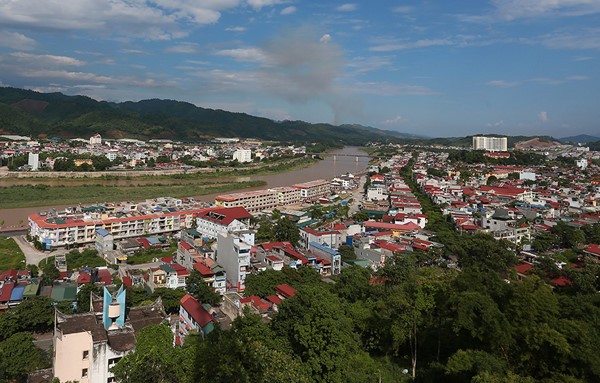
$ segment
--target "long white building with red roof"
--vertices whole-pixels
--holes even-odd
[[[104,210],[99,205],[94,212],[61,213],[53,215],[41,214],[32,214],[27,217],[30,229],[30,236],[42,243],[47,250],[68,245],[91,243],[96,240],[96,229],[104,229],[111,233],[115,240],[148,235],[175,232],[191,227],[196,217],[207,210],[207,208],[172,206],[166,206],[158,208],[114,211]]]
[[[205,237],[213,238],[217,238],[218,234],[222,232],[230,232],[244,230],[248,229],[252,215],[243,207],[213,207],[215,208],[210,208],[198,214],[196,220],[197,225],[196,230]]]

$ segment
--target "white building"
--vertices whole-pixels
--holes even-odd
[[[331,192],[330,182],[321,178],[320,180],[311,181],[297,184],[293,185],[293,187],[299,189],[301,194],[301,198],[306,199],[314,199],[322,197],[328,196]]]
[[[251,162],[252,161],[251,154],[251,150],[249,149],[239,149],[234,152],[233,156],[233,160],[236,160],[241,163]]]
[[[244,230],[248,229],[252,215],[243,207],[233,207],[229,208],[225,207],[215,207],[207,210],[198,214],[196,221],[197,225],[196,229],[203,237],[216,238],[219,233],[224,232],[230,232]]]
[[[507,137],[493,137],[477,136],[473,136],[473,150],[501,151],[507,151]]]
[[[61,381],[77,381],[83,383],[100,383],[115,382],[114,376],[109,370],[126,355],[134,351],[136,342],[136,333],[147,326],[161,323],[166,317],[162,303],[159,299],[151,305],[131,308],[128,312],[125,308],[125,291],[121,288],[114,299],[105,287],[104,292],[104,298],[93,297],[90,306],[90,312],[79,314],[65,315],[56,310],[54,335],[53,340],[53,375]]]
[[[251,241],[251,243],[246,242],[243,235],[236,233],[220,233],[217,238],[217,262],[225,269],[228,282],[232,288],[240,292],[245,291],[245,281],[246,277],[250,272],[250,251],[253,244],[253,236],[246,239]]]
[[[576,160],[576,166],[582,170],[584,170],[586,169],[588,165],[588,161],[585,159],[579,159],[581,160]]]
[[[89,140],[89,144],[93,146],[102,144],[102,139],[100,134],[96,134],[92,136],[91,136]]]
[[[256,190],[258,191],[253,191],[220,195],[215,198],[215,205],[227,207],[236,207],[241,206],[250,212],[257,212],[266,209],[271,209],[278,206],[278,192],[267,190]]]
[[[37,153],[32,153],[30,152],[28,156],[28,164],[31,168],[32,171],[37,171],[39,168],[39,154]]]

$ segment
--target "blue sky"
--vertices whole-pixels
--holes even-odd
[[[299,119],[311,122],[358,123],[386,129],[429,136],[456,136],[485,133],[566,136],[576,134],[600,134],[600,0],[540,0],[394,1],[380,0],[355,2],[283,0],[0,0],[0,81],[2,85],[86,95],[96,99],[114,101],[165,98],[191,102],[199,106],[247,113],[277,119]]]

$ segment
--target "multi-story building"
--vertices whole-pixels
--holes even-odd
[[[319,231],[309,228],[304,228],[300,230],[300,243],[303,247],[307,249],[310,242],[315,242],[320,244],[324,244],[329,247],[336,249],[342,244],[341,239],[342,236],[340,232],[335,230],[325,231]]]
[[[91,136],[89,140],[89,144],[93,146],[102,144],[102,139],[100,134],[96,134],[92,136]]]
[[[278,206],[278,196],[277,192],[266,190],[256,190],[258,191],[253,191],[220,195],[216,197],[214,205],[226,207],[243,207],[250,212],[257,212],[266,209],[271,209]]]
[[[301,201],[301,193],[300,189],[292,187],[280,187],[276,188],[272,188],[267,190],[277,193],[278,203],[281,206],[290,205],[298,203]]]
[[[294,188],[300,189],[301,197],[303,199],[316,199],[322,197],[328,196],[330,193],[330,182],[326,180],[322,179],[293,185]]]
[[[249,228],[250,220],[252,216],[244,207],[217,207],[213,208],[210,208],[198,214],[196,220],[197,225],[196,229],[203,237],[216,238],[219,232],[236,231],[245,230]]]
[[[83,383],[100,383],[115,382],[114,376],[110,370],[121,358],[134,351],[136,343],[136,336],[140,330],[147,326],[161,323],[166,317],[162,303],[160,299],[148,306],[133,307],[126,311],[125,304],[125,290],[120,289],[115,298],[104,288],[104,298],[93,298],[90,305],[90,312],[79,314],[65,315],[57,310],[56,314],[53,341],[53,375],[61,381],[77,381]]]
[[[507,151],[507,137],[493,137],[477,136],[473,136],[473,150],[480,150],[495,151],[493,152],[500,151]]]
[[[186,280],[190,273],[186,268],[178,264],[174,263],[166,264],[168,263],[164,263],[159,266],[150,269],[150,282],[149,284],[152,290],[159,288],[169,288],[174,289],[186,287]]]
[[[182,343],[188,334],[193,331],[197,332],[204,336],[210,333],[214,328],[215,319],[212,316],[201,303],[196,300],[192,295],[187,294],[180,300],[180,304],[178,330],[178,335]]]
[[[33,172],[39,170],[39,154],[30,152],[28,155],[28,164]]]
[[[92,207],[98,209],[89,211],[85,208],[75,213],[62,212],[58,214],[32,214],[28,216],[30,235],[42,243],[47,250],[67,245],[82,244],[96,242],[96,229],[105,229],[112,235],[115,240],[140,236],[173,232],[191,227],[196,216],[207,209],[182,209],[178,207],[172,207],[158,211],[152,209],[142,210],[134,209],[130,210],[108,211],[101,207]]]
[[[315,242],[310,242],[308,245],[308,250],[316,255],[325,259],[330,262],[331,268],[331,273],[334,275],[341,274],[341,256],[339,252],[326,245]]]
[[[237,149],[233,154],[233,160],[236,160],[241,163],[251,162],[252,161],[251,154],[251,150],[249,149]]]
[[[245,281],[246,277],[250,272],[250,251],[253,244],[253,237],[251,241],[238,233],[226,233],[219,233],[217,239],[217,253],[216,255],[218,264],[222,266],[226,272],[228,282],[232,288],[240,292],[245,291]]]

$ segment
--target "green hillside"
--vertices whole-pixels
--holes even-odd
[[[143,139],[162,138],[192,141],[212,137],[239,137],[283,141],[316,141],[335,142],[343,144],[363,144],[369,141],[386,139],[392,142],[400,142],[412,137],[401,133],[356,125],[313,124],[301,121],[276,121],[246,114],[201,108],[189,103],[179,101],[154,99],[119,103],[100,102],[84,96],[67,96],[60,93],[40,93],[29,90],[4,87],[0,89],[0,132],[14,134],[33,135],[44,134],[68,138],[73,137],[86,137],[96,133],[108,138],[122,138],[126,137]]]

